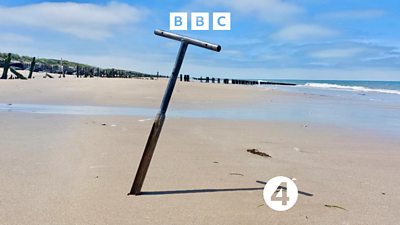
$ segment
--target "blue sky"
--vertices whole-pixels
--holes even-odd
[[[0,36],[0,51],[41,57],[62,58],[102,67],[112,67],[152,73],[170,74],[179,44],[180,43],[155,36],[152,31],[157,28],[169,30],[169,12],[215,12],[224,11],[232,13],[232,31],[184,31],[180,33],[222,45],[222,51],[217,53],[191,46],[188,50],[181,72],[199,76],[240,77],[245,78],[304,79],[389,80],[400,80],[400,1],[386,0],[377,1],[359,0],[348,1],[342,0],[300,0],[296,1],[270,0],[194,0],[184,1],[172,0],[144,1],[51,1],[27,0],[1,0],[0,5],[0,28],[3,32]]]

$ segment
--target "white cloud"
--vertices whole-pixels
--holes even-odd
[[[359,48],[342,48],[338,49],[330,49],[317,51],[310,54],[310,56],[314,57],[315,58],[325,59],[330,58],[347,58],[355,56],[365,51],[367,49]]]
[[[367,10],[355,10],[343,11],[331,12],[320,15],[319,17],[323,18],[336,19],[371,19],[383,16],[387,13],[383,10],[377,9],[369,9]]]
[[[302,8],[294,4],[281,0],[251,0],[253,1],[245,0],[214,0],[209,2],[205,4],[219,5],[227,7],[237,12],[247,15],[252,15],[256,16],[264,21],[274,23],[280,23],[290,21],[295,16],[302,12],[303,10]]]
[[[295,25],[290,25],[283,28],[275,33],[271,34],[271,38],[277,41],[292,42],[307,40],[314,40],[324,38],[332,37],[337,35],[338,33],[337,31],[317,25],[307,24],[297,24]]]
[[[0,41],[2,44],[7,43],[29,43],[33,41],[29,36],[26,36],[13,33],[2,33],[0,36]]]
[[[73,35],[80,38],[97,40],[101,40],[112,36],[113,28],[139,22],[146,14],[145,10],[136,8],[127,4],[112,2],[105,5],[99,5],[84,3],[62,2],[56,3],[46,2],[44,3],[34,4],[12,7],[0,7],[0,18],[2,18],[2,24],[15,25],[21,25],[29,27],[36,27],[65,33]]]

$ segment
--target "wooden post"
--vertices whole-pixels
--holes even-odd
[[[10,72],[11,72],[17,77],[15,78],[25,80],[28,79],[21,74],[22,73],[17,72],[14,68],[10,67],[9,70],[10,68]]]
[[[35,67],[36,62],[36,58],[34,56],[33,58],[30,66],[28,79],[32,79],[33,74]]]
[[[8,53],[6,60],[5,58],[3,73],[1,78],[0,79],[7,79],[8,77],[8,73],[9,67],[11,60],[11,53]]]
[[[79,71],[80,69],[78,64],[76,67],[76,72],[77,78],[81,77],[79,75]]]
[[[64,65],[62,57],[60,62],[61,66],[61,69],[62,77],[65,78],[65,72]]]

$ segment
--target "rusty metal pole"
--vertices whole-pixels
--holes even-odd
[[[130,191],[129,195],[139,195],[141,191],[155,148],[162,129],[168,107],[176,82],[188,45],[190,44],[205,48],[219,52],[221,50],[221,46],[201,41],[191,38],[168,32],[160,30],[156,30],[153,32],[157,35],[176,40],[181,42],[180,47],[172,73],[161,104],[159,113],[157,114],[150,133],[138,168],[134,181]]]

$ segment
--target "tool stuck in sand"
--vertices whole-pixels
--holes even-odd
[[[165,115],[171,98],[180,69],[188,46],[189,44],[215,51],[220,52],[222,46],[202,41],[188,37],[156,29],[153,34],[182,42],[181,43],[174,67],[161,104],[159,113],[157,114],[154,122],[143,153],[132,187],[130,191],[129,195],[139,195],[141,192],[145,177],[151,161],[165,118]]]

